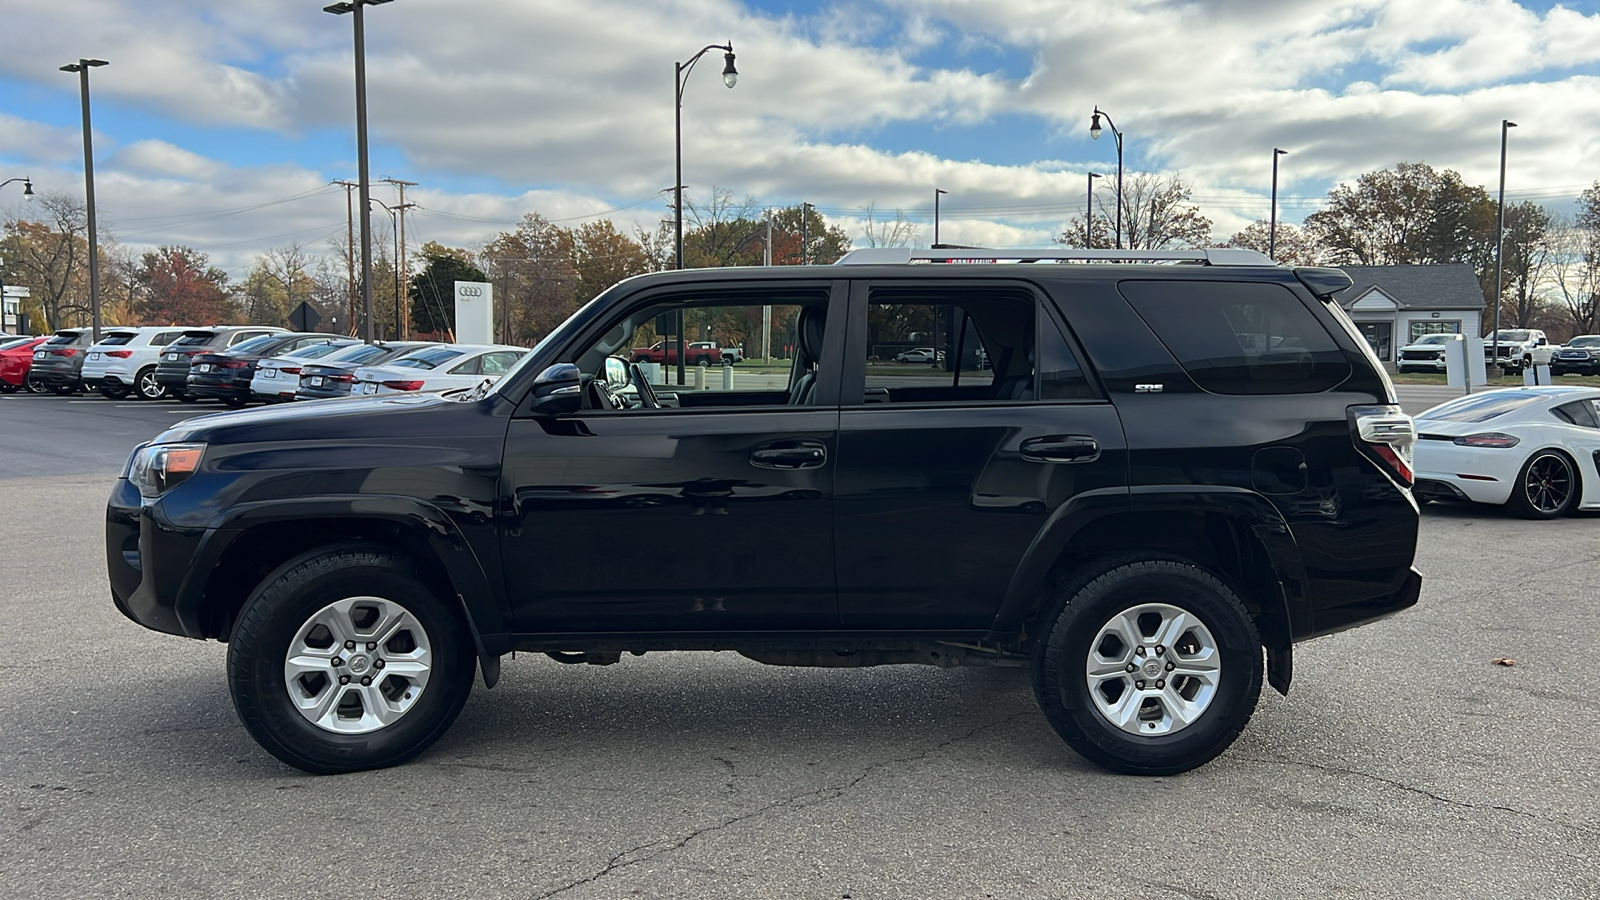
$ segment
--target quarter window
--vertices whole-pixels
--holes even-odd
[[[1119,290],[1198,385],[1210,392],[1225,394],[1266,394],[1322,392],[1342,383],[1351,373],[1349,362],[1323,326],[1289,289],[1275,284],[1172,280],[1121,282]]]

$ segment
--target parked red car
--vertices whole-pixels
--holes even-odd
[[[33,355],[35,348],[47,341],[50,336],[41,336],[9,340],[0,344],[0,392],[15,393],[24,386],[31,368]]]
[[[732,359],[724,360],[723,351],[712,342],[690,342],[685,349],[685,357],[688,364],[704,366],[731,364]],[[674,338],[663,350],[663,341],[658,341],[650,347],[633,348],[631,358],[631,362],[652,362],[673,365],[677,363],[678,344]]]

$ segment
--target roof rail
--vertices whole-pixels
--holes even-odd
[[[1210,248],[1194,250],[1094,250],[1077,248],[1039,249],[942,248],[938,249],[883,248],[864,248],[850,251],[838,260],[837,265],[884,265],[918,263],[963,263],[1004,262],[1027,263],[1075,261],[1100,262],[1181,263],[1220,266],[1277,266],[1275,261],[1256,250],[1239,248]]]

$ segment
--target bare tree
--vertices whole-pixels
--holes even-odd
[[[1600,333],[1600,307],[1596,300],[1600,292],[1600,233],[1585,227],[1576,219],[1556,215],[1549,227],[1543,250],[1548,256],[1539,285],[1541,293],[1558,299],[1576,331],[1580,333]]]
[[[897,208],[892,219],[880,218],[874,203],[862,208],[865,221],[862,232],[863,245],[868,248],[885,247],[910,247],[920,243],[920,227],[906,217],[903,210]]]
[[[32,289],[31,299],[45,318],[44,327],[51,329],[63,327],[67,318],[80,319],[90,313],[87,280],[87,213],[85,204],[73,195],[61,192],[42,192],[37,199],[37,208],[45,214],[42,220],[11,219],[5,223],[5,254],[14,280]]]

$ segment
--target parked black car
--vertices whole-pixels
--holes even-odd
[[[114,602],[131,619],[161,632],[228,641],[228,681],[240,720],[269,753],[308,772],[336,772],[393,765],[418,754],[447,730],[468,696],[475,665],[492,688],[502,654],[517,649],[598,665],[657,650],[730,650],[766,664],[841,667],[894,664],[1031,666],[1037,700],[1056,731],[1087,759],[1120,772],[1166,775],[1201,765],[1223,751],[1248,723],[1264,680],[1289,690],[1293,643],[1388,616],[1417,602],[1422,577],[1411,567],[1419,524],[1409,459],[1415,432],[1378,360],[1331,295],[1351,284],[1340,270],[1278,267],[1254,251],[1036,251],[854,251],[837,266],[682,270],[625,280],[576,313],[498,382],[463,391],[286,406],[182,421],[133,453],[108,505],[107,551]],[[797,348],[789,376],[695,379],[702,387],[653,384],[618,358],[667,321],[688,335],[741,322],[760,330],[764,307]],[[937,334],[946,362],[925,368],[877,364],[875,347]],[[618,535],[671,536],[642,555],[618,546]],[[1189,264],[1052,264],[1117,258]],[[941,260],[1008,260],[1014,265],[946,265]],[[965,367],[981,344],[987,368]]]
[[[194,354],[191,359],[185,387],[185,393],[196,398],[220,400],[233,408],[241,408],[254,399],[251,385],[259,362],[267,358],[292,352],[308,345],[350,340],[346,336],[324,333],[277,332],[238,343],[225,350],[209,350]]]
[[[183,336],[165,348],[156,368],[156,382],[167,390],[167,395],[184,402],[196,402],[200,397],[187,391],[188,377],[193,358],[203,353],[226,349],[265,335],[288,333],[282,328],[263,326],[214,326],[207,328],[198,328],[185,331]]]
[[[296,400],[327,399],[350,397],[355,381],[355,372],[358,367],[381,365],[422,347],[432,346],[431,342],[411,341],[376,342],[345,351],[334,356],[302,365],[295,395]]]
[[[87,348],[94,343],[92,329],[64,329],[56,331],[51,338],[35,350],[29,377],[58,394],[69,395],[79,392],[83,388],[81,375],[86,357]]]
[[[1550,363],[1552,375],[1574,374],[1591,375],[1600,374],[1600,335],[1581,335],[1571,339],[1553,352]]]

